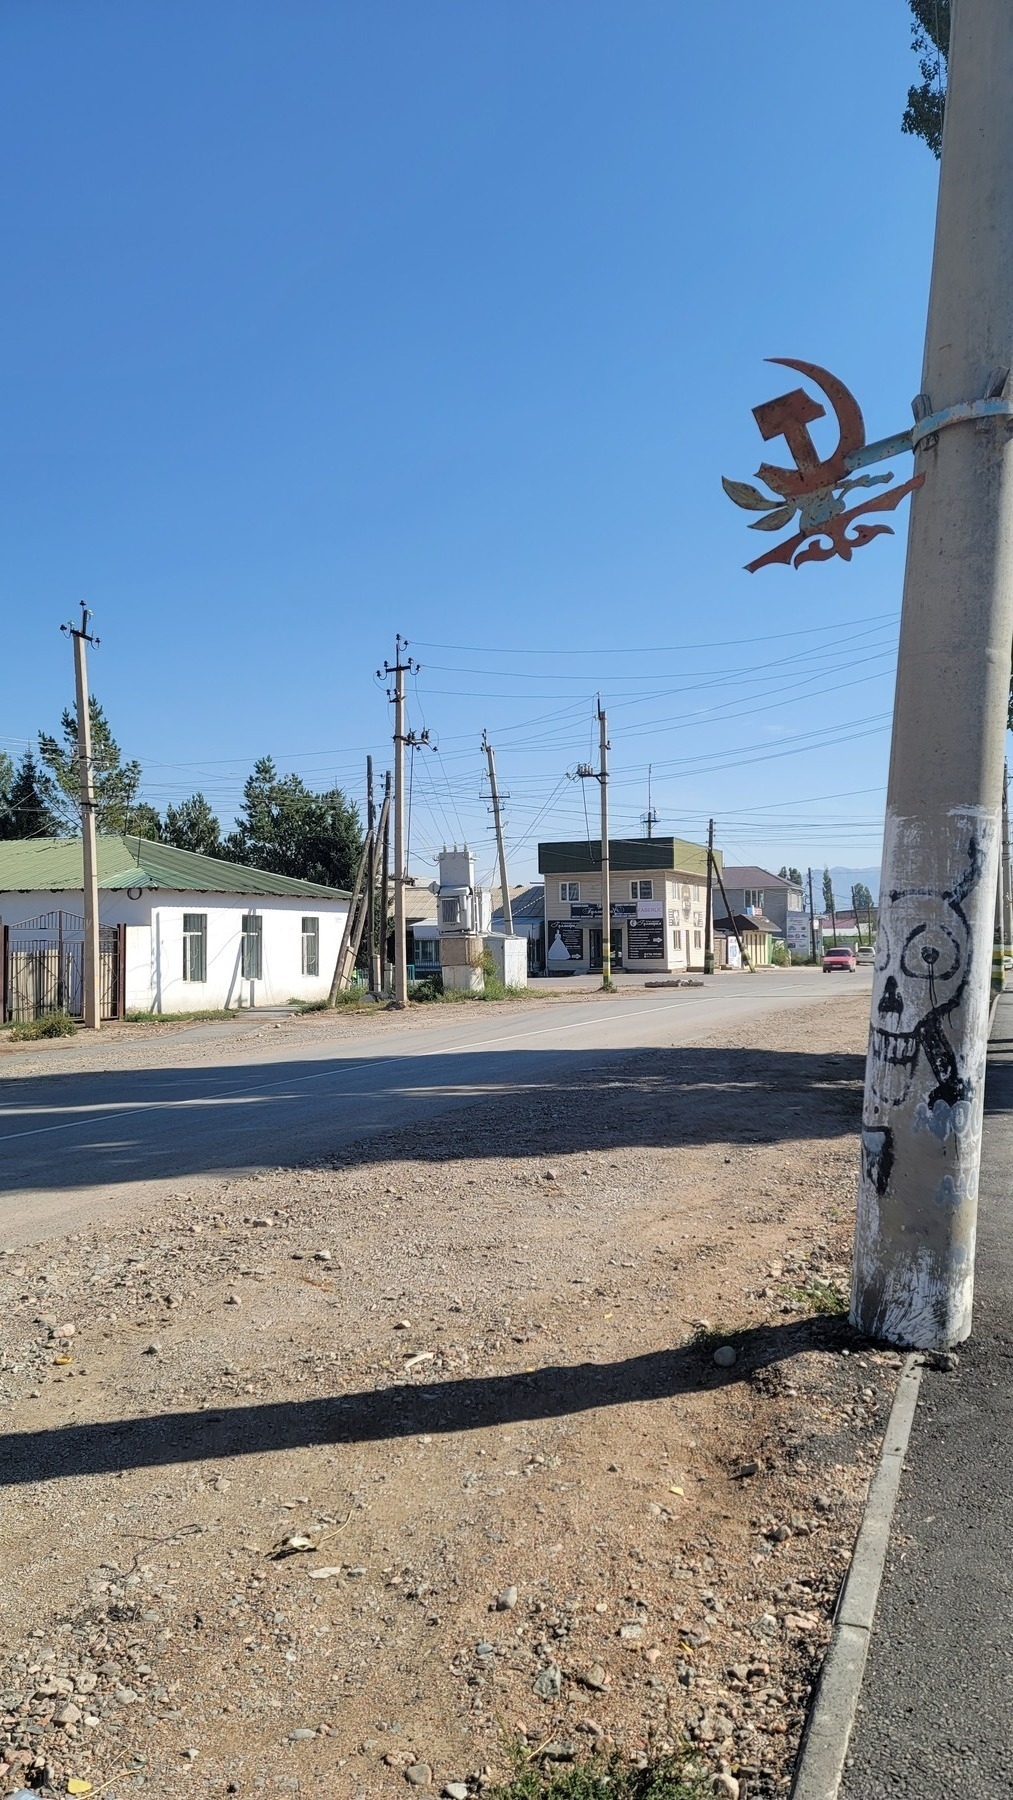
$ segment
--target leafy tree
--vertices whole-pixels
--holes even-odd
[[[796,868],[782,865],[778,873],[780,878],[791,882],[800,887],[804,886],[801,871]]]
[[[829,912],[831,917],[834,942],[836,946],[837,940],[837,929],[834,892],[832,878],[828,868],[824,868],[822,880],[822,888],[825,910]]]
[[[852,899],[859,939],[861,943],[861,930],[862,914],[865,914],[865,922],[870,935],[870,944],[872,940],[872,897],[870,889],[864,884],[859,882],[852,886]]]
[[[908,103],[902,118],[902,132],[922,138],[938,159],[941,153],[950,39],[952,0],[908,0],[912,16],[912,46],[919,59],[922,84],[909,87]],[[1006,729],[1013,731],[1013,680],[1011,680]]]
[[[177,806],[170,804],[166,809],[161,831],[162,840],[177,848],[213,857],[221,857],[223,853],[220,822],[202,793],[197,792]]]
[[[10,758],[4,754],[0,755],[0,839],[8,840],[54,836],[59,834],[59,822],[49,806],[42,791],[39,773],[31,748],[24,752],[16,771]]]
[[[280,776],[271,757],[259,758],[244,786],[243,804],[236,830],[224,841],[223,854],[231,859],[274,872],[338,887],[350,887],[354,880],[363,840],[358,812],[338,788],[314,794],[297,775]]]
[[[951,0],[908,0],[913,15],[912,46],[918,58],[922,82],[909,88],[907,106],[903,115],[901,128],[904,133],[922,138],[938,159],[941,151],[951,19]]]
[[[92,696],[90,703],[92,754],[92,781],[96,804],[96,823],[99,833],[121,833],[134,829],[131,820],[137,809],[137,796],[142,776],[141,765],[136,761],[124,762],[101,705]],[[40,785],[44,798],[63,830],[76,831],[80,813],[80,793],[76,704],[73,711],[66,709],[61,718],[61,738],[39,733],[40,756],[48,773],[42,776]]]

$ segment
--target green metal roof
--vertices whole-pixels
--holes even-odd
[[[347,891],[197,854],[138,837],[100,836],[97,842],[98,883],[101,890],[142,889],[285,897],[349,899]],[[0,842],[0,891],[81,891],[83,883],[83,856],[81,839],[46,838]]]
[[[629,840],[608,839],[611,871],[675,870],[694,876],[706,877],[707,847],[674,837],[654,837]],[[541,874],[566,874],[597,873],[601,867],[601,841],[593,839],[577,841],[538,843],[538,867]],[[714,851],[717,867],[723,867],[721,853]]]

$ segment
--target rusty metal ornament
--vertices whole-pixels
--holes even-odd
[[[849,562],[855,551],[879,535],[893,533],[890,525],[861,523],[862,514],[892,512],[906,496],[925,482],[922,473],[883,493],[848,506],[844,497],[855,489],[886,485],[893,480],[892,471],[876,475],[854,475],[854,470],[913,448],[911,431],[866,444],[864,420],[856,399],[840,380],[818,365],[790,358],[770,358],[771,362],[796,370],[819,388],[829,402],[839,426],[838,444],[829,458],[821,458],[808,429],[811,423],[826,416],[826,408],[799,387],[752,409],[763,440],[784,439],[794,460],[791,468],[763,462],[755,474],[773,493],[766,494],[750,484],[722,478],[723,489],[738,507],[764,514],[751,523],[751,530],[779,531],[798,515],[799,528],[792,536],[746,565],[750,573],[777,562],[794,566],[840,557]]]

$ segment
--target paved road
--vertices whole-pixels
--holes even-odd
[[[174,1064],[171,1045],[159,1067],[88,1072],[68,1068],[0,1083],[0,1244],[33,1241],[82,1222],[115,1215],[183,1179],[297,1162],[326,1154],[357,1139],[495,1094],[572,1081],[574,1073],[646,1047],[689,1044],[713,1030],[765,1012],[832,999],[833,989],[819,970],[718,977],[698,988],[627,991],[602,1004],[554,1002],[551,1011],[440,1013],[432,1029],[278,1050],[264,1045],[224,1053],[214,1064]],[[871,985],[867,972],[835,978],[848,994]]]
[[[842,1800],[1006,1800],[1013,1795],[1013,1478],[1013,998],[1012,992],[1000,1000],[993,1033],[983,1141],[973,1334],[953,1375],[925,1371],[893,1528],[889,1563],[881,1592]]]

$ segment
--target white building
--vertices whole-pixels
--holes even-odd
[[[105,836],[98,839],[101,986],[103,1017],[114,1018],[133,1011],[167,1013],[274,1005],[327,998],[348,908],[347,892],[198,855],[145,839]],[[0,964],[0,1014],[5,1020],[30,1018],[57,1007],[79,1017],[82,1003],[83,921],[82,845],[79,839],[35,839],[0,843],[0,923],[4,947]]]

